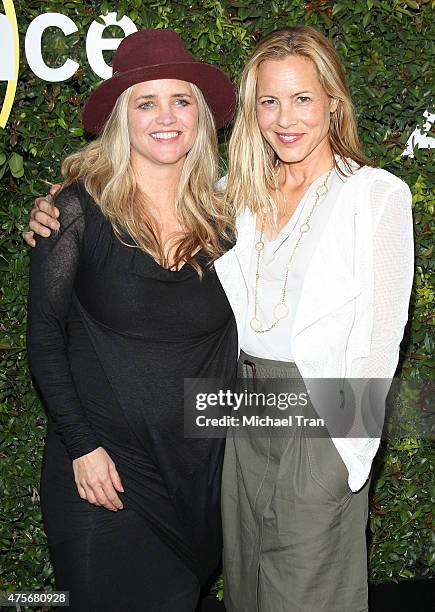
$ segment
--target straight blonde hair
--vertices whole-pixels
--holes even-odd
[[[119,96],[100,136],[80,151],[72,154],[65,159],[62,165],[63,187],[80,180],[111,224],[116,235],[126,246],[135,246],[147,252],[164,267],[169,267],[168,257],[157,231],[155,221],[147,208],[147,197],[139,190],[130,161],[130,142],[128,128],[127,109],[133,86]],[[198,105],[198,131],[193,147],[188,153],[182,170],[175,201],[176,214],[184,231],[183,235],[174,240],[172,268],[177,269],[184,261],[193,266],[201,277],[201,268],[193,255],[202,248],[212,262],[224,253],[221,238],[233,241],[233,216],[224,212],[221,194],[215,191],[218,169],[218,150],[216,130],[213,116],[200,89],[191,83],[192,90]],[[134,241],[133,245],[122,238],[125,231]]]
[[[262,212],[274,218],[276,206],[270,193],[277,187],[279,168],[278,159],[273,149],[263,138],[259,128],[256,113],[256,93],[259,65],[266,60],[280,60],[292,55],[298,55],[310,59],[317,69],[319,80],[327,95],[337,100],[337,109],[331,116],[331,122],[328,136],[337,171],[343,174],[341,167],[337,164],[336,155],[342,162],[346,172],[353,173],[348,159],[352,160],[360,166],[370,164],[362,151],[358,134],[354,110],[343,69],[336,51],[325,37],[313,28],[308,26],[296,26],[281,29],[271,33],[259,42],[245,66],[241,78],[239,97],[239,108],[229,145],[229,169],[226,196],[227,202],[232,204],[236,215],[247,207],[254,213]]]

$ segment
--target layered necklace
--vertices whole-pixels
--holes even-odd
[[[317,187],[315,200],[310,210],[305,222],[300,225],[298,238],[293,248],[286,264],[285,269],[281,299],[279,303],[275,305],[273,312],[274,320],[272,324],[268,327],[263,328],[263,323],[258,317],[258,292],[260,280],[260,263],[261,255],[265,245],[263,240],[265,223],[265,215],[263,215],[262,220],[259,239],[254,246],[257,252],[254,292],[254,312],[250,322],[250,325],[254,332],[259,334],[268,332],[275,328],[278,323],[288,315],[289,309],[286,303],[288,279],[295,253],[304,235],[309,232],[311,228],[310,223],[313,213],[320,199],[325,197],[328,192],[328,188],[327,184],[330,176],[333,170],[333,167],[328,173],[323,183]],[[283,195],[285,204],[287,203]]]

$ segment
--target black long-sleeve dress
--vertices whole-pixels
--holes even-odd
[[[115,543],[118,524],[127,536],[128,511],[134,515],[132,543],[121,559],[130,558],[165,576],[165,551],[173,555],[203,583],[217,566],[221,554],[220,487],[223,440],[183,438],[183,378],[219,378],[230,381],[234,373],[237,355],[236,327],[231,308],[214,270],[200,251],[195,257],[205,270],[201,281],[191,265],[184,265],[178,272],[165,269],[140,249],[124,245],[114,234],[110,224],[80,182],[63,189],[57,200],[62,228],[48,239],[40,239],[32,253],[29,299],[28,346],[31,369],[49,413],[41,483],[41,492],[44,520],[57,577],[73,572],[61,553],[56,563],[56,552],[63,549],[71,564],[76,562],[70,550],[86,540],[78,555],[88,555],[88,535],[110,533]],[[71,461],[99,447],[104,447],[114,461],[124,487],[122,511],[114,513],[80,498],[74,480]],[[141,542],[140,529],[147,530],[154,543]],[[165,609],[147,603],[146,610]],[[102,558],[100,568],[107,572]],[[96,549],[101,557],[105,549]],[[97,594],[93,610],[99,602]],[[68,583],[67,577],[58,581]]]

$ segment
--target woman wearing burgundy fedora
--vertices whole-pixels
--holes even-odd
[[[338,55],[327,39],[312,28],[304,26],[274,31],[258,44],[243,70],[240,89],[240,107],[230,141],[226,198],[236,215],[237,243],[214,263],[237,320],[241,351],[237,372],[254,391],[258,382],[264,392],[268,378],[286,380],[288,394],[310,383],[310,409],[322,413],[325,403],[325,378],[339,383],[332,387],[332,407],[340,408],[338,421],[346,420],[351,407],[348,385],[360,381],[371,390],[371,379],[381,379],[380,410],[397,365],[400,344],[406,320],[413,273],[413,251],[411,198],[408,186],[387,171],[372,167],[362,152],[352,103]],[[231,428],[227,439],[222,489],[225,601],[228,612],[367,612],[367,588],[366,529],[371,465],[379,444],[379,432],[367,427],[367,412],[355,410],[349,431],[317,425],[317,431],[293,426],[287,436],[259,436],[249,429],[243,437]],[[41,213],[36,218],[45,223],[48,219]],[[200,304],[194,310],[199,317],[202,313]],[[42,231],[34,222],[31,229]]]
[[[115,54],[113,76],[94,90],[83,108],[84,127],[98,138],[63,162],[64,185],[56,200],[61,228],[45,240],[38,240],[31,259],[28,328],[28,349],[31,370],[45,402],[48,418],[41,482],[41,501],[57,588],[70,591],[70,609],[80,611],[148,610],[152,612],[192,612],[197,604],[200,589],[217,567],[221,553],[220,490],[223,440],[183,438],[183,378],[232,378],[238,356],[235,318],[221,285],[210,263],[223,253],[232,234],[232,219],[223,213],[212,187],[217,180],[217,129],[231,119],[235,105],[234,88],[226,75],[215,67],[194,61],[173,30],[145,30],[125,37]]]

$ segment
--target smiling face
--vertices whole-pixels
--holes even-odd
[[[337,102],[326,94],[319,80],[317,71],[312,61],[302,55],[290,55],[281,60],[265,60],[259,65],[256,95],[256,116],[261,133],[283,163],[305,163],[330,161],[332,153],[328,138],[330,122],[330,113],[336,110]]]
[[[198,105],[190,83],[174,79],[162,79],[138,83],[133,87],[129,101],[127,112],[132,164],[169,165],[179,165],[184,163],[187,154],[194,144],[198,128]]]

